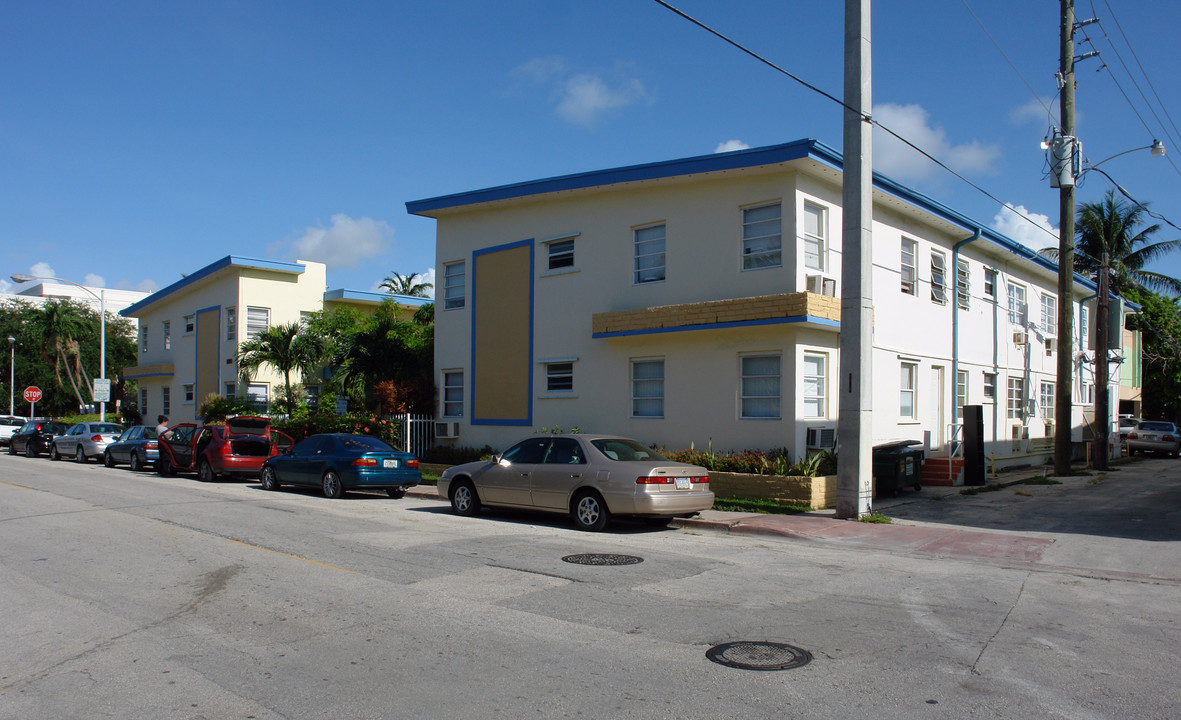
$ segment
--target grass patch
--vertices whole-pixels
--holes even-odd
[[[763,499],[758,500],[729,498],[716,498],[712,509],[721,511],[742,512],[761,514],[797,514],[810,511],[809,507],[794,505]]]
[[[859,522],[879,524],[892,524],[893,520],[889,517],[880,513],[872,513],[858,518]]]
[[[440,476],[436,474],[422,472],[420,485],[429,485],[433,486],[437,485]]]
[[[1042,478],[1033,478],[1022,481],[1020,484],[1027,485],[1055,485],[1062,484],[1061,481],[1047,477]]]
[[[994,492],[999,491],[1003,488],[1000,484],[992,483],[984,486],[967,488],[960,490],[960,494],[965,495],[976,495],[985,492]]]

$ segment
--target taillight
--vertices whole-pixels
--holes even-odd
[[[375,466],[378,464],[375,458],[364,458],[358,458],[353,460],[352,463],[353,466]]]
[[[1175,440],[1174,436],[1170,435],[1166,435],[1161,438],[1165,441],[1171,442]]]
[[[667,476],[641,476],[636,479],[636,484],[674,484],[675,478]],[[708,484],[708,476],[695,476],[689,478],[692,484]]]
[[[91,441],[96,442],[101,442],[104,438],[100,435],[95,435],[91,437]]]
[[[417,468],[419,465],[419,460],[415,458],[412,458],[406,461],[406,466],[408,467]]]
[[[155,442],[147,442],[145,445],[145,449],[152,450],[154,450],[158,448],[157,443]]]
[[[1134,432],[1129,432],[1127,437],[1130,439],[1138,439],[1138,435]]]

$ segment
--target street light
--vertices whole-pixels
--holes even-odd
[[[1088,169],[1093,169],[1108,161],[1121,156],[1147,149],[1151,150],[1152,157],[1162,157],[1166,156],[1166,148],[1163,142],[1156,139],[1154,139],[1151,145],[1135,148],[1118,153],[1096,163],[1088,163],[1088,167],[1082,171],[1085,173]]]
[[[105,380],[105,289],[101,289],[98,295],[82,284],[54,276],[42,276],[23,274],[12,274],[10,277],[13,282],[20,284],[40,280],[49,280],[61,282],[78,287],[96,299],[100,301],[100,379]],[[105,422],[105,401],[100,401],[100,421]]]
[[[10,344],[10,351],[11,355],[10,360],[10,416],[14,415],[14,378],[15,350],[16,338],[9,335],[7,339]]]

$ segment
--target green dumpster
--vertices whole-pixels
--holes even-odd
[[[878,496],[890,495],[896,498],[903,487],[911,487],[916,491],[921,490],[921,469],[924,459],[924,451],[920,440],[900,440],[880,444],[873,447],[872,456],[872,470],[876,483],[876,492]]]

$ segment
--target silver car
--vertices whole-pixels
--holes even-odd
[[[1127,441],[1128,455],[1134,455],[1137,451],[1166,453],[1175,458],[1181,451],[1181,436],[1176,425],[1172,422],[1143,420],[1136,427],[1128,432]]]
[[[709,490],[708,472],[702,467],[670,461],[637,441],[609,435],[540,435],[523,440],[491,460],[455,466],[444,471],[437,485],[439,496],[449,500],[455,513],[469,517],[478,513],[482,505],[540,510],[571,515],[577,528],[595,532],[605,528],[613,515],[638,515],[653,524],[665,525],[675,517],[687,517],[712,507],[715,494]]]
[[[99,422],[83,422],[74,425],[68,429],[65,435],[54,438],[49,451],[51,460],[58,460],[64,457],[72,457],[78,462],[84,463],[91,458],[102,458],[107,446],[116,440],[123,429],[119,424]]]

